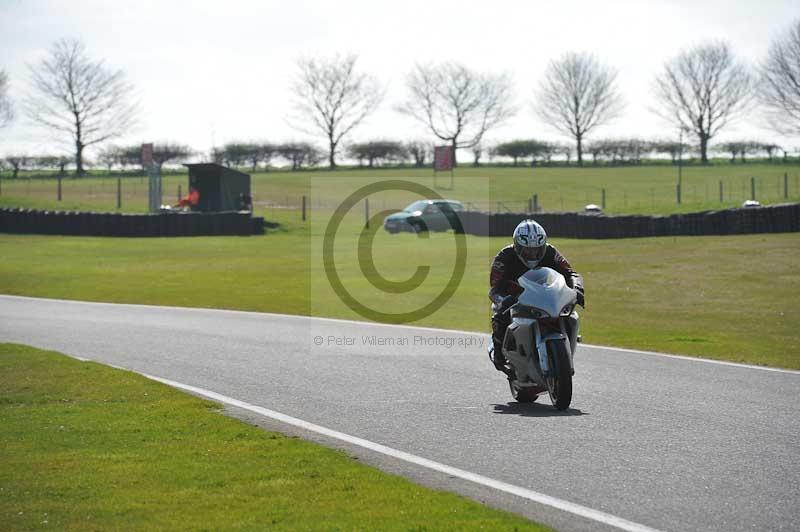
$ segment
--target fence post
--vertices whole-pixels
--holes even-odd
[[[534,194],[533,197],[533,212],[539,212],[539,207],[538,194]]]
[[[369,205],[368,198],[365,198],[365,228],[369,230]]]
[[[784,176],[784,198],[787,199],[788,199],[788,173],[785,173]]]
[[[117,209],[121,209],[122,205],[121,192],[121,178],[118,177],[117,182]]]
[[[602,190],[602,209],[605,210],[606,208],[606,190],[604,187]]]
[[[57,184],[58,182],[57,189],[57,199],[59,202],[62,201],[62,179],[60,175],[59,175],[57,179]]]
[[[302,221],[306,221],[306,205],[307,200],[305,195],[303,195],[302,198]]]
[[[719,182],[719,202],[722,203],[724,202],[724,195],[723,182],[721,179]]]
[[[756,179],[755,177],[751,177],[751,200],[755,200],[756,198]]]

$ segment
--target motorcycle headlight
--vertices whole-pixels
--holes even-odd
[[[563,307],[560,313],[561,316],[569,316],[572,312],[574,310],[575,304],[576,303],[569,303]]]
[[[539,319],[548,317],[548,314],[544,311],[534,307],[519,307],[514,309],[513,313],[515,317],[525,318],[532,319]]]

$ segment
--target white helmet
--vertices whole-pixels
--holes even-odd
[[[545,255],[547,244],[547,236],[545,230],[540,224],[533,220],[523,220],[515,229],[513,233],[513,243],[514,249],[520,260],[530,268],[535,268]]]

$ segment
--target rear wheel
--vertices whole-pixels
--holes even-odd
[[[517,385],[513,381],[509,379],[509,384],[511,393],[513,397],[517,402],[524,403],[530,403],[535,402],[538,396],[538,393],[534,392],[533,389],[528,387],[522,388]]]
[[[569,356],[564,340],[548,341],[547,346],[551,376],[546,379],[549,393],[553,406],[559,410],[564,410],[570,406],[572,395],[572,370],[570,365]]]

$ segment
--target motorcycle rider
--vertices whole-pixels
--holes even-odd
[[[489,297],[492,302],[492,336],[494,348],[492,360],[497,370],[506,372],[506,359],[502,352],[502,343],[506,330],[510,323],[510,313],[505,311],[518,301],[516,297],[521,291],[516,280],[528,270],[541,267],[549,267],[563,275],[567,285],[577,291],[577,303],[584,307],[584,292],[582,276],[576,272],[555,247],[547,243],[547,236],[543,227],[535,221],[528,219],[519,223],[513,232],[512,243],[499,251],[493,260],[491,268]]]

